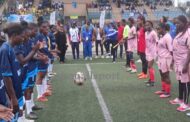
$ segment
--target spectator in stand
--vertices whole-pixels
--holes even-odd
[[[117,0],[117,7],[120,8],[121,6],[121,0]]]
[[[143,16],[147,16],[147,12],[146,9],[143,9]]]

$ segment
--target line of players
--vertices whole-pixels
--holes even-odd
[[[41,108],[43,107],[35,105],[34,101],[34,97],[33,93],[34,85],[36,85],[37,91],[37,101],[44,102],[48,101],[47,96],[52,96],[52,88],[50,80],[52,75],[56,75],[52,73],[53,66],[54,56],[56,56],[58,51],[57,51],[56,47],[54,34],[50,30],[49,22],[44,21],[39,19],[38,26],[37,24],[24,22],[18,23],[11,23],[6,26],[3,31],[7,35],[6,40],[0,47],[0,108],[0,122],[10,121],[14,122],[18,120],[19,121],[23,121],[25,118],[24,114],[26,110],[26,119],[37,119],[38,117],[34,111],[43,109]]]
[[[155,79],[155,71],[153,65],[156,60],[161,78],[161,86],[162,86],[161,90],[154,92],[161,98],[167,98],[171,96],[171,86],[170,71],[174,70],[176,74],[176,78],[179,83],[179,96],[173,100],[168,101],[174,105],[176,104],[180,106],[177,107],[177,111],[184,112],[190,110],[189,100],[190,88],[190,69],[189,65],[190,61],[190,33],[189,22],[185,16],[182,15],[175,18],[176,36],[169,32],[174,31],[166,20],[162,19],[162,20],[155,29],[151,21],[145,21],[145,17],[139,16],[137,19],[137,23],[138,29],[137,31],[134,25],[134,21],[131,21],[131,18],[129,18],[129,25],[125,25],[123,34],[123,38],[125,47],[127,60],[126,61],[126,65],[127,71],[133,71],[130,73],[134,73],[134,68],[136,73],[136,68],[135,63],[133,59],[133,54],[135,50],[135,45],[137,45],[137,51],[140,58],[142,62],[142,73],[138,74],[138,79],[144,79],[149,78],[149,80],[145,82],[147,86],[154,87]],[[190,117],[190,112],[186,114]]]
[[[189,72],[190,68],[189,66],[190,60],[190,35],[189,22],[185,16],[181,15],[174,19],[175,24],[169,21],[164,17],[161,20],[157,27],[155,28],[152,21],[146,21],[142,15],[137,18],[137,24],[138,30],[135,26],[135,21],[133,18],[129,18],[128,21],[122,20],[119,24],[117,28],[114,23],[110,23],[104,27],[104,34],[103,38],[105,45],[112,44],[111,53],[113,56],[113,60],[114,64],[117,51],[117,47],[124,44],[126,55],[126,64],[125,66],[127,71],[136,74],[137,70],[133,56],[136,50],[141,60],[142,64],[142,72],[138,76],[139,79],[144,79],[149,78],[149,80],[145,82],[147,86],[151,87],[154,86],[155,80],[155,71],[153,65],[155,61],[157,62],[161,78],[161,82],[162,86],[161,90],[154,92],[161,98],[167,98],[171,96],[171,88],[170,71],[174,70],[176,74],[176,78],[179,83],[179,95],[176,99],[168,101],[172,104],[177,104],[180,106],[176,109],[182,112],[190,110],[190,106],[188,103],[190,91],[190,76]],[[190,113],[186,114],[190,116]],[[94,31],[97,32],[97,30]]]

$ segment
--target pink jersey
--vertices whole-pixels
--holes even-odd
[[[136,32],[136,28],[137,27],[133,26],[129,29],[128,36],[128,42],[127,40],[128,44],[128,48],[127,51],[129,51],[134,52],[137,48],[137,43]],[[134,36],[135,34],[135,38]],[[133,39],[133,37],[134,37],[134,38]],[[132,39],[131,40],[131,38],[132,38]]]
[[[188,52],[190,49],[190,29],[188,29],[184,34],[180,33],[174,38],[173,43],[173,51],[174,63],[176,75],[177,80],[181,80],[181,82],[189,82],[190,80],[189,73],[187,73],[183,74],[182,71],[184,65],[187,59]]]
[[[167,34],[166,34],[161,38],[160,39],[158,42],[157,47],[157,52],[158,58],[170,58],[173,56],[171,55],[172,49],[172,38],[168,32]]]
[[[155,59],[156,55],[156,45],[158,38],[156,33],[153,29],[151,32],[146,32],[145,35],[146,44],[146,48],[145,52],[147,61],[150,61]]]
[[[172,56],[171,54],[172,50],[172,38],[168,32],[167,34],[166,34],[161,38],[160,39],[158,42],[157,47],[158,63],[158,67],[160,71],[161,69],[162,73],[163,73],[167,72],[171,70]]]

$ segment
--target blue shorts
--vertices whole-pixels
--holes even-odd
[[[35,83],[36,79],[35,81],[36,77],[36,76],[38,72],[38,68],[37,67],[32,71],[27,73],[26,78],[22,84],[22,90],[24,91],[30,87],[33,87]]]
[[[23,108],[24,104],[23,96],[18,99],[19,108]]]
[[[38,68],[38,72],[47,72],[48,66],[48,64],[40,63],[39,62]]]
[[[36,81],[36,77],[38,72],[38,67],[36,67],[32,72],[28,73],[28,87],[30,88],[34,86]]]
[[[25,67],[23,67],[21,72],[22,84],[24,82],[27,76],[27,72],[28,68],[27,66]]]
[[[29,83],[28,84],[28,88],[30,88],[34,87],[36,79],[36,75],[32,77],[31,77],[28,79]]]

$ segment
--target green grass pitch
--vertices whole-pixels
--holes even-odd
[[[138,80],[135,74],[131,74],[125,71],[126,70],[122,67],[124,64],[124,60],[119,60],[120,63],[112,64],[110,59],[94,59],[90,65],[91,68],[101,92],[107,105],[109,111],[111,115],[114,122],[189,122],[190,118],[185,115],[185,113],[181,113],[176,111],[177,105],[170,105],[168,101],[176,97],[178,93],[178,86],[174,73],[171,73],[172,81],[172,97],[167,99],[161,99],[153,93],[157,90],[160,90],[161,87],[160,82],[160,77],[157,69],[156,72],[156,81],[155,87],[150,88],[145,86],[144,80]],[[49,97],[49,102],[41,104],[45,107],[42,111],[38,111],[39,119],[35,122],[105,122],[104,117],[95,94],[92,84],[90,81],[91,80],[88,76],[88,72],[84,60],[78,61],[67,61],[68,63],[64,65],[60,64],[54,64],[54,70],[58,74],[52,79],[53,87],[53,96]],[[73,75],[78,71],[84,72],[87,78],[83,86],[77,86],[73,81]],[[142,64],[137,64],[139,72]],[[100,64],[100,62],[104,62],[107,64]],[[85,62],[89,63],[90,61]]]

